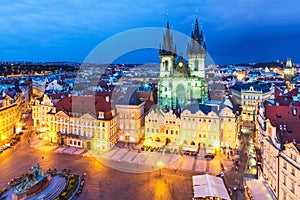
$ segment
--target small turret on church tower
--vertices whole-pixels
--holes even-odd
[[[169,27],[169,22],[167,22],[166,32],[165,33],[163,37],[163,42],[161,46],[159,51],[160,63],[160,77],[170,77],[172,74],[174,69],[175,63],[176,54],[176,50],[174,46],[173,38]]]
[[[203,38],[203,32],[199,30],[198,20],[196,19],[194,30],[191,35],[191,40],[189,44],[188,45],[188,49],[187,53],[189,62],[188,63],[189,69],[190,67],[191,76],[202,77],[200,78],[205,78],[205,58],[207,54],[206,49],[206,44]]]
[[[286,66],[284,68],[284,79],[287,81],[291,81],[293,79],[295,71],[294,70],[294,66],[293,68],[291,58],[288,58],[286,62]]]

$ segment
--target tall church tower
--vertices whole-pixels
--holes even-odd
[[[175,64],[176,52],[173,41],[173,38],[170,31],[169,26],[169,22],[167,22],[166,32],[165,33],[163,37],[163,43],[159,51],[160,63],[160,77],[170,77],[173,73],[174,68]]]
[[[206,51],[206,44],[204,40],[203,39],[203,34],[202,29],[200,32],[199,29],[198,20],[196,19],[194,30],[191,35],[191,40],[189,44],[188,45],[188,50],[187,54],[189,59],[188,63],[189,69],[190,67],[191,76],[202,77],[200,78],[205,78],[205,58],[207,54]]]
[[[163,41],[159,51],[160,63],[160,72],[158,84],[158,103],[159,107],[165,110],[180,110],[184,107],[192,103],[205,103],[208,98],[208,86],[205,80],[204,62],[206,55],[205,45],[202,32],[200,33],[197,19],[195,28],[192,34],[192,39],[189,44],[188,55],[189,60],[187,65],[182,57],[177,58],[176,51],[172,35],[169,28],[169,25],[168,21],[166,31],[163,36]]]
[[[288,58],[286,62],[286,66],[284,68],[284,79],[287,81],[291,81],[293,79],[295,71],[294,70],[294,66],[293,68],[291,58]]]

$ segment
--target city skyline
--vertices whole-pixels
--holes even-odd
[[[245,62],[274,61],[278,59],[282,61],[290,56],[296,62],[300,60],[299,56],[294,49],[300,42],[298,37],[300,30],[298,26],[300,22],[298,3],[294,0],[287,3],[280,0],[274,2],[245,0],[241,1],[220,2],[214,0],[197,3],[192,1],[178,2],[165,1],[163,2],[155,1],[150,4],[137,1],[132,2],[126,1],[108,3],[95,1],[51,2],[40,2],[34,1],[26,2],[22,0],[14,3],[7,1],[2,2],[0,24],[3,30],[0,34],[1,45],[0,50],[0,60],[15,61],[61,61],[82,62],[89,52],[93,50],[98,44],[114,35],[127,30],[146,27],[165,27],[166,21],[170,21],[170,28],[189,36],[196,17],[202,25],[207,43],[208,52],[217,64],[231,64]],[[157,48],[153,51],[142,51],[135,55],[122,56],[119,62],[132,63],[158,63]]]

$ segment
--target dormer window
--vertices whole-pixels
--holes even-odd
[[[104,119],[104,112],[99,112],[98,118],[103,119]]]
[[[297,114],[297,109],[295,108],[293,108],[292,111],[293,116],[296,116]]]
[[[113,118],[115,115],[115,109],[112,109],[111,111],[112,113]]]

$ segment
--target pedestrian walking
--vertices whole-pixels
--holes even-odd
[[[42,155],[42,160],[44,160],[44,155]]]

